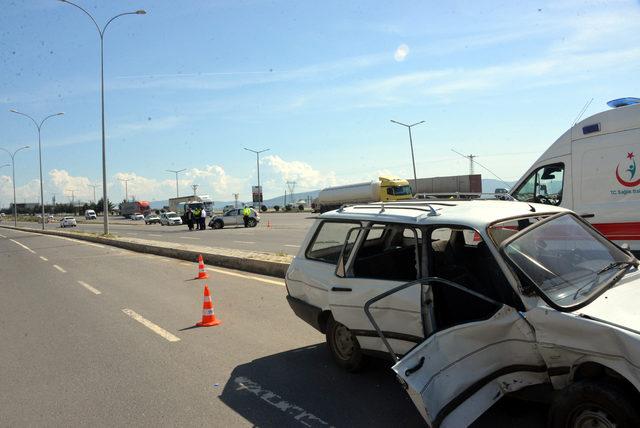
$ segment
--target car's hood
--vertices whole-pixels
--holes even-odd
[[[640,271],[634,268],[615,286],[600,296],[593,302],[581,309],[577,311],[581,314],[628,329],[640,332]]]

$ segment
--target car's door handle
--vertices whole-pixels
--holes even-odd
[[[591,218],[595,217],[595,214],[593,213],[583,213],[585,214],[580,214],[580,217],[583,218]]]
[[[351,292],[352,290],[351,288],[343,287],[339,287],[335,286],[331,288],[331,291],[346,292]]]
[[[424,365],[425,359],[424,355],[423,357],[421,357],[419,361],[414,367],[408,368],[405,372],[405,376],[409,376],[420,369]]]

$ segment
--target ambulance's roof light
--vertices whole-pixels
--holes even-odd
[[[636,104],[640,104],[640,98],[628,97],[624,97],[626,98],[621,98],[612,100],[606,103],[610,107],[615,108]]]

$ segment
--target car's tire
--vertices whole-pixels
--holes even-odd
[[[326,337],[326,341],[330,352],[337,365],[350,372],[356,372],[365,367],[366,359],[362,352],[358,341],[355,335],[344,325],[336,321],[330,316],[327,322]]]
[[[586,380],[571,384],[559,392],[557,396],[551,404],[547,427],[552,428],[576,428],[597,426],[602,427],[630,428],[640,426],[640,415],[634,405],[631,394],[620,386],[612,382]]]
[[[212,228],[215,229],[222,229],[224,227],[224,223],[222,221],[218,220],[217,220],[213,222],[213,224]]]
[[[256,227],[257,223],[257,221],[253,218],[249,218],[248,221],[248,226],[251,227]]]

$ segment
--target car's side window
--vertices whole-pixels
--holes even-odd
[[[512,288],[486,243],[477,231],[467,227],[457,226],[432,228],[430,232],[429,276],[442,278],[453,282],[493,300],[522,309],[522,304]],[[481,319],[489,315],[486,311],[495,311],[495,305],[474,304],[477,298],[470,299],[471,294],[463,292],[452,287],[439,286],[433,288],[436,325],[450,325],[459,321]]]
[[[420,271],[421,243],[421,231],[403,225],[389,225],[373,224],[353,260],[351,271],[353,277],[362,278],[383,279],[403,281],[411,281],[417,279]]]
[[[513,194],[514,198],[523,202],[530,202],[541,203],[558,206],[562,200],[564,169],[564,164],[558,163],[544,166],[535,170],[523,184]]]
[[[360,222],[337,222],[325,221],[319,225],[314,238],[307,249],[306,254],[306,258],[333,264],[336,264],[340,255],[343,246],[347,237],[349,230],[360,226]],[[352,246],[358,234],[351,232],[350,238]]]

